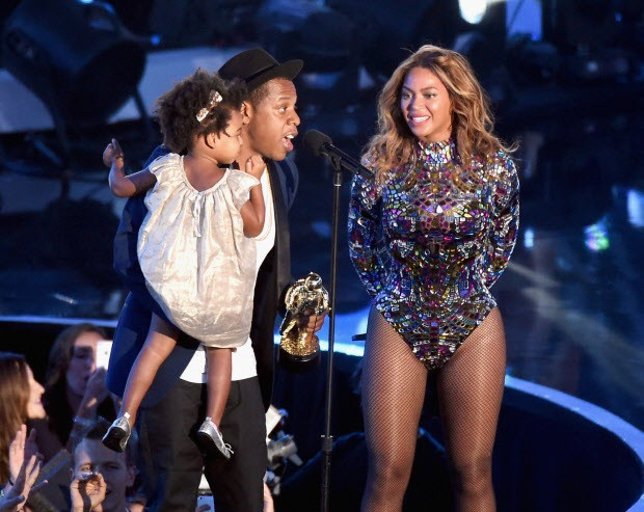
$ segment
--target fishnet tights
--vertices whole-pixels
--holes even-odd
[[[362,376],[362,404],[369,461],[366,489],[362,502],[361,512],[401,512],[404,495],[410,476],[428,371],[398,334],[373,307],[370,313]],[[495,308],[437,374],[437,390],[447,452],[449,457],[458,512],[486,512],[496,510],[491,475],[491,457],[503,391],[505,364],[505,337],[500,313]],[[431,506],[431,495],[427,504]]]

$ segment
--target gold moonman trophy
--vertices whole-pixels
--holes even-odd
[[[285,297],[286,315],[280,327],[281,338],[280,342],[279,357],[281,363],[308,363],[317,358],[320,352],[318,337],[314,333],[310,333],[297,322],[310,315],[320,315],[328,312],[329,302],[329,294],[322,284],[322,279],[318,274],[310,272],[306,277],[298,280],[289,287]]]

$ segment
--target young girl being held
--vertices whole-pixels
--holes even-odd
[[[208,408],[206,417],[198,431],[199,438],[210,449],[215,448],[228,459],[234,451],[222,438],[219,427],[231,384],[231,352],[247,340],[250,332],[253,292],[257,271],[254,237],[260,234],[264,224],[265,208],[260,181],[265,165],[259,157],[243,163],[244,171],[229,167],[237,158],[241,147],[242,115],[240,111],[245,92],[242,85],[223,81],[217,75],[198,70],[160,98],[157,104],[157,112],[165,146],[172,152],[155,160],[147,168],[129,175],[124,174],[124,155],[116,139],[106,147],[102,160],[111,167],[109,175],[110,188],[117,197],[128,197],[147,191],[145,202],[148,212],[140,231],[137,248],[138,258],[148,289],[169,320],[153,315],[147,338],[129,374],[119,415],[103,438],[103,444],[116,451],[124,450],[135,422],[138,409],[160,366],[174,348],[181,331],[203,343],[207,353]]]

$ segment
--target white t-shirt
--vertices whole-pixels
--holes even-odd
[[[258,269],[274,245],[276,233],[273,203],[268,169],[264,170],[261,179],[262,188],[266,210],[264,227],[261,233],[253,239],[256,243],[257,265]],[[257,375],[255,354],[252,348],[250,336],[247,341],[232,353],[232,381],[241,380],[253,377]],[[206,355],[203,346],[200,345],[191,359],[180,378],[186,381],[194,383],[207,383]]]

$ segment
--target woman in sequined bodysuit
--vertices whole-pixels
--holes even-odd
[[[504,383],[505,361],[505,339],[501,315],[489,290],[506,267],[516,239],[518,223],[518,178],[508,150],[492,133],[493,123],[486,98],[467,60],[455,52],[426,44],[398,66],[379,96],[379,129],[366,148],[363,162],[375,172],[375,180],[354,177],[349,215],[349,242],[351,259],[372,300],[363,365],[363,411],[369,456],[367,484],[362,504],[362,511],[400,511],[410,475],[428,372],[435,371],[440,411],[458,511],[496,509],[491,476],[491,457]]]

